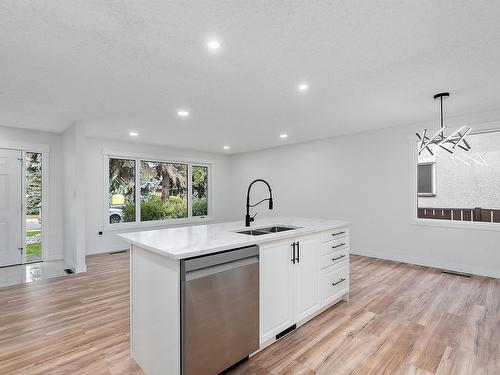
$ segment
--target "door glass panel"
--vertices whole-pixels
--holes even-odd
[[[30,262],[42,260],[42,153],[26,152],[26,219],[26,261]]]

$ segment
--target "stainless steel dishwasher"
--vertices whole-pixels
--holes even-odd
[[[181,335],[182,355],[181,366],[183,375],[215,375],[245,359],[259,348],[259,252],[257,246],[251,246],[181,261]]]

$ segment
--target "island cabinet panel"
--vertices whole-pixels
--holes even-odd
[[[260,250],[260,330],[261,344],[275,337],[275,335],[294,324],[293,295],[293,275],[292,252],[291,240],[281,242],[261,245]]]
[[[306,238],[297,238],[295,242],[296,244],[296,262],[293,268],[294,274],[294,312],[295,322],[298,322],[306,318],[320,308],[319,277],[319,241],[318,237],[308,237]]]
[[[131,246],[131,354],[131,355],[147,375],[180,375],[180,276],[179,262],[173,261],[166,257],[159,255],[137,246]]]
[[[300,326],[324,310],[343,299],[347,302],[349,293],[349,227],[304,236],[290,238],[286,240],[260,245],[260,328],[261,346],[265,347],[274,341],[277,335],[295,325]]]
[[[342,264],[335,265],[322,271],[321,280],[322,303],[326,306],[341,297],[347,300],[348,296],[347,297],[349,286],[349,266],[347,262],[343,262]]]

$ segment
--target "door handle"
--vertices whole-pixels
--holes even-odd
[[[347,256],[346,255],[342,255],[336,258],[332,258],[332,261],[335,261],[343,258]]]
[[[345,281],[346,279],[344,278],[342,278],[337,282],[332,283],[332,286],[335,286]]]
[[[332,250],[333,249],[346,245],[345,243],[340,243],[342,244],[332,246]]]
[[[296,242],[297,248],[297,263],[300,263],[300,242],[298,241]]]
[[[294,265],[295,263],[295,247],[296,243],[295,242],[291,244],[292,252],[292,256],[291,261]]]

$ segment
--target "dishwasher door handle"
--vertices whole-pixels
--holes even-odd
[[[260,262],[258,256],[251,257],[242,259],[218,265],[211,266],[187,272],[186,272],[185,276],[185,280],[188,281],[216,274],[246,266]]]
[[[218,267],[219,270],[223,264],[225,269],[229,269],[237,267],[241,264],[241,261],[251,257],[254,261],[258,261],[259,253],[259,249],[257,245],[228,251],[187,259],[181,262],[181,278],[185,281],[185,276],[194,271],[198,271],[204,269],[208,269],[212,267]],[[212,269],[212,273],[218,271]]]

